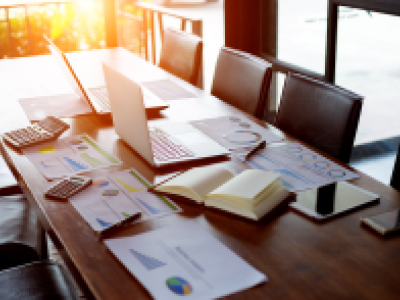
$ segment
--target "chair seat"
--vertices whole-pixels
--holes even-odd
[[[0,270],[35,261],[40,260],[40,255],[42,252],[42,244],[44,236],[44,232],[35,213],[31,208],[26,198],[22,195],[15,195],[13,196],[8,196],[0,197]]]
[[[33,299],[37,300],[42,299],[80,299],[71,277],[62,266],[57,263],[49,261],[44,261],[42,262],[37,262],[5,270],[0,272],[0,299],[22,299],[26,300]]]

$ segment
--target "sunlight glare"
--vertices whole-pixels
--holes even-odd
[[[78,5],[83,9],[88,11],[89,10],[93,10],[95,5],[95,0],[82,0],[78,2]]]

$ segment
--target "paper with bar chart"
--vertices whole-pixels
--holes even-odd
[[[122,164],[119,160],[108,153],[88,136],[84,134],[84,135],[75,136],[44,143],[29,147],[23,149],[23,152],[27,157],[39,170],[46,178],[51,179],[60,178],[66,176],[85,172],[100,168],[102,168]]]
[[[137,235],[119,238],[105,239],[104,243],[120,261],[140,282],[148,291],[154,299],[216,299],[251,287],[268,280],[267,276],[254,268],[193,221],[186,221],[178,225],[162,228]]]
[[[100,231],[140,211],[142,216],[134,222],[138,222],[162,216],[181,211],[182,209],[165,196],[158,196],[146,191],[151,186],[135,169],[129,169],[112,173],[104,176],[93,178],[92,185],[69,199],[70,202],[95,231]]]
[[[354,179],[359,177],[359,175],[339,165],[306,147],[298,143],[285,143],[287,144],[276,146],[271,146],[259,151],[250,157],[246,162],[250,167],[274,172],[280,174],[283,184],[290,191],[295,192],[318,187],[335,182]]]

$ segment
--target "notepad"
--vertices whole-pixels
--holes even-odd
[[[208,166],[206,167],[194,168],[153,189],[154,191],[163,193],[174,194],[196,201],[197,203],[216,208],[251,219],[256,220],[260,219],[285,199],[289,195],[289,191],[284,188],[278,174],[271,172],[253,169],[245,170],[236,176],[226,169],[220,166]]]

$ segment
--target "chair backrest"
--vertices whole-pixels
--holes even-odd
[[[290,72],[286,79],[275,124],[280,129],[289,134],[346,163],[349,161],[357,128],[363,100],[363,97],[328,83]]]
[[[258,118],[262,119],[268,102],[268,91],[271,80],[272,66],[269,62],[247,53],[222,46],[220,51],[215,71],[214,78],[211,90],[211,94],[224,101]]]
[[[399,191],[400,191],[400,144],[399,146],[395,162],[392,173],[390,184],[391,186]]]
[[[203,44],[201,38],[195,35],[181,31],[170,29],[165,29],[163,37],[163,43],[160,58],[159,67],[192,84],[196,85],[199,75],[202,58]]]

